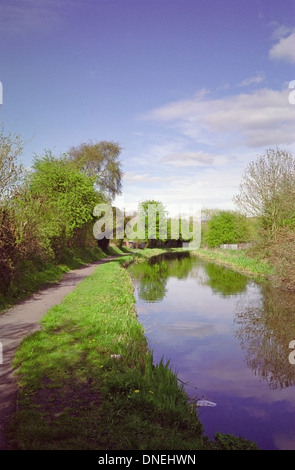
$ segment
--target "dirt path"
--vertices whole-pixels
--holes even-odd
[[[40,328],[40,321],[45,313],[53,306],[59,304],[66,295],[75,289],[73,288],[86,277],[92,274],[98,265],[112,260],[116,258],[111,256],[107,258],[71,271],[66,274],[60,282],[39,291],[26,300],[19,303],[0,315],[0,343],[2,351],[2,355],[0,355],[0,450],[10,450],[9,442],[5,433],[5,429],[9,421],[16,411],[17,405],[17,384],[12,367],[12,362],[17,348],[24,337],[32,333]]]

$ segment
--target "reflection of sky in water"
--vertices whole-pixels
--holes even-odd
[[[217,403],[216,407],[199,409],[199,414],[206,434],[212,437],[215,432],[231,433],[256,441],[262,449],[295,449],[295,386],[272,390],[267,382],[260,379],[247,365],[239,340],[235,337],[233,321],[238,307],[249,303],[260,306],[262,301],[261,288],[252,282],[248,283],[244,292],[232,295],[220,294],[206,283],[206,274],[202,262],[197,262],[185,280],[169,276],[166,281],[166,293],[163,300],[154,302],[145,302],[137,297],[138,289],[135,289],[138,316],[143,325],[156,363],[162,358],[170,361],[170,365],[177,373],[180,380],[188,383],[186,390],[193,397],[204,397]]]

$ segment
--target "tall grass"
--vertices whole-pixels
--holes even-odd
[[[11,283],[5,294],[0,292],[0,313],[13,305],[18,301],[26,298],[30,295],[34,293],[39,289],[49,284],[57,282],[62,278],[65,273],[82,265],[104,258],[107,255],[98,248],[88,247],[89,248],[75,249],[69,249],[64,252],[62,261],[60,263],[52,262],[48,262],[41,264],[31,260],[27,260],[22,263],[21,270],[21,275],[19,275],[17,281]]]
[[[138,323],[134,305],[133,288],[128,274],[116,261],[98,267],[95,273],[80,284],[61,304],[50,309],[42,321],[42,329],[24,340],[17,353],[15,360],[20,388],[19,407],[11,432],[17,449],[197,449],[206,447],[201,425],[193,407],[189,406],[185,393],[167,364],[154,365],[152,355],[148,350],[142,326]]]
[[[50,309],[43,319],[41,329],[25,339],[18,350],[14,362],[19,385],[18,410],[10,428],[10,439],[14,448],[20,450],[123,450],[201,450],[226,448],[229,441],[229,448],[248,449],[255,447],[253,443],[232,436],[220,435],[213,443],[205,436],[197,414],[195,403],[189,400],[175,373],[171,370],[168,363],[154,364],[152,353],[148,350],[143,328],[138,322],[131,280],[126,270],[121,267],[122,258],[118,257],[116,261],[98,266],[94,273],[83,281],[65,298],[61,304]]]
[[[258,279],[269,279],[273,272],[273,268],[267,260],[262,260],[252,257],[248,251],[244,250],[233,250],[211,249],[199,249],[194,252],[199,256],[208,259],[248,275],[250,275]]]

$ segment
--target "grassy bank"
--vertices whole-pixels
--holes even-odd
[[[59,305],[49,310],[42,323],[42,330],[32,335],[23,342],[16,356],[15,364],[19,369],[18,374],[20,387],[19,400],[19,409],[14,425],[14,436],[17,447],[21,449],[156,449],[163,448],[186,449],[204,447],[200,423],[196,420],[193,407],[187,406],[185,394],[179,387],[177,379],[163,363],[154,368],[151,356],[148,352],[143,330],[137,320],[131,281],[126,271],[116,261],[99,267],[93,275],[85,280]]]
[[[63,262],[59,264],[53,263],[47,263],[41,266],[32,262],[28,262],[22,268],[23,275],[19,276],[17,283],[12,283],[5,295],[0,293],[0,314],[17,302],[26,298],[41,288],[49,284],[58,282],[63,276],[67,272],[80,266],[96,261],[105,257],[106,255],[103,251],[98,248],[89,248],[81,250],[69,251],[64,254]]]
[[[81,282],[73,292],[67,296],[61,304],[50,309],[42,320],[42,329],[23,341],[15,358],[19,384],[18,411],[12,424],[10,435],[16,449],[59,449],[134,450],[171,449],[186,450],[231,448],[251,448],[251,443],[231,436],[219,436],[214,444],[204,437],[194,404],[189,402],[183,389],[167,364],[154,365],[152,355],[148,350],[142,326],[138,322],[135,309],[132,283],[128,274],[121,264],[124,257],[98,267],[93,275]],[[151,256],[153,251],[144,255]]]
[[[193,253],[201,257],[230,268],[237,271],[249,276],[253,277],[258,280],[269,280],[273,273],[273,268],[265,261],[260,260],[250,256],[246,250],[233,250],[211,249],[204,249],[200,248]]]

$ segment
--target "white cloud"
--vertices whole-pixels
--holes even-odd
[[[145,151],[146,166],[142,167],[142,178],[134,175],[133,181],[129,178],[127,188],[131,201],[137,200],[139,194],[142,200],[151,198],[162,201],[168,208],[181,205],[199,204],[203,207],[230,209],[235,208],[231,198],[237,193],[242,176],[247,164],[270,147],[281,146],[291,151],[295,150],[295,123],[294,106],[290,105],[288,98],[290,91],[285,83],[285,88],[281,90],[262,88],[229,96],[213,98],[208,92],[194,95],[189,99],[167,103],[163,106],[152,110],[140,118],[159,126],[157,136],[153,135],[154,143],[146,146]],[[158,181],[153,175],[160,172],[164,180]]]
[[[208,99],[204,97],[195,96],[190,99],[171,103],[147,113],[143,118],[165,124],[178,131],[180,135],[189,137],[198,143],[202,142],[211,145],[226,147],[241,146],[256,147],[258,141],[260,146],[287,145],[295,142],[294,126],[295,122],[294,110],[288,100],[289,89],[285,89],[280,91],[263,88],[250,93],[243,93],[219,99]]]
[[[186,152],[169,154],[162,158],[162,161],[169,164],[177,167],[182,166],[197,166],[212,165],[214,160],[214,156],[208,153],[201,151],[196,152]]]
[[[294,28],[283,24],[279,24],[278,22],[274,21],[272,22],[270,22],[269,26],[274,29],[273,30],[272,37],[274,40],[278,40],[282,38],[287,36],[294,31]]]
[[[162,158],[162,162],[171,165],[175,167],[190,167],[207,166],[218,165],[226,163],[233,158],[223,155],[219,155],[207,152],[202,151],[198,151],[194,152],[192,151],[190,152],[173,153],[167,155]]]
[[[163,174],[160,180],[147,173],[141,175],[137,178],[137,174],[129,175],[131,174],[124,175],[122,197],[118,203],[118,207],[124,208],[128,211],[136,210],[140,201],[151,199],[162,201],[171,216],[179,213],[179,209],[187,209],[188,214],[190,207],[198,205],[205,207],[231,209],[235,208],[232,200],[233,196],[237,193],[242,174],[244,169],[244,165],[240,166],[230,163],[223,166],[214,166],[202,168],[202,172],[197,168],[183,174],[181,167],[173,176]],[[243,156],[246,162],[251,156],[251,154]]]
[[[261,88],[250,91],[246,90],[235,94],[214,97],[205,89],[188,99],[170,102],[163,106],[151,110],[139,118],[143,121],[151,121],[154,130],[157,124],[157,136],[153,135],[153,143],[145,147],[146,166],[142,168],[143,179],[136,181],[136,175],[128,187],[131,200],[135,200],[139,194],[142,200],[149,198],[160,200],[169,208],[178,205],[199,204],[203,207],[235,209],[232,199],[239,189],[239,185],[247,164],[270,147],[281,146],[292,152],[295,148],[295,123],[294,106],[290,105],[288,97],[290,90],[286,81],[282,90]],[[261,83],[264,79],[263,72],[258,72],[254,75],[240,82],[240,86],[247,86]],[[161,173],[166,179],[162,181],[151,180],[152,171]]]
[[[273,45],[269,52],[269,58],[273,60],[281,60],[292,64],[295,63],[295,30],[287,36],[280,37],[279,42]]]
[[[253,84],[257,84],[260,83],[265,80],[265,76],[262,72],[258,72],[253,77],[247,78],[241,81],[238,85],[238,86],[243,87],[249,86]]]
[[[125,183],[126,182],[130,183],[143,182],[157,182],[159,183],[164,182],[168,182],[173,180],[176,178],[173,176],[154,176],[147,173],[143,173],[125,172],[123,178]]]

